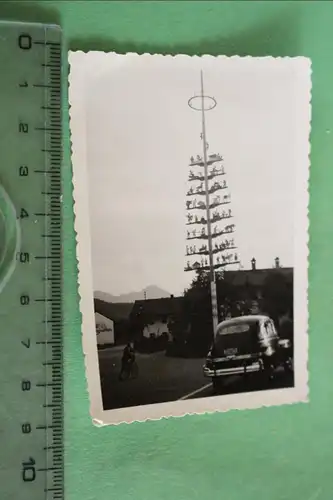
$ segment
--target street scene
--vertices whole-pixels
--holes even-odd
[[[216,274],[218,313],[218,326],[214,335],[209,277],[205,271],[198,270],[190,288],[180,297],[171,296],[153,299],[138,299],[133,303],[107,302],[111,297],[97,294],[100,298],[95,297],[95,312],[98,348],[100,377],[104,409],[110,409],[147,404],[287,387],[292,387],[294,382],[293,367],[293,323],[290,315],[293,309],[293,271],[288,268],[273,267],[265,272],[257,270],[253,261],[251,270],[226,271],[223,276]],[[162,294],[161,289],[151,287],[142,294]],[[266,359],[273,360],[268,369],[264,363]],[[227,335],[223,334],[224,325],[228,328]],[[208,372],[211,364],[213,371]],[[213,346],[217,353],[213,354]]]
[[[295,117],[308,98],[301,85],[304,70],[292,61],[269,58],[203,58],[106,54],[82,54],[79,59],[96,67],[96,78],[86,72],[86,87],[93,97],[87,104],[86,114],[89,202],[95,331],[83,334],[95,336],[99,362],[98,371],[103,407],[105,411],[172,402],[195,409],[194,402],[200,400],[226,400],[231,395],[275,393],[295,387],[295,360],[299,343],[294,340],[307,333],[302,314],[306,314],[306,262],[301,232],[295,241],[297,204],[295,173],[300,146],[306,142]],[[302,297],[295,302],[294,290]],[[300,85],[300,91],[295,93],[295,85]]]
[[[151,354],[137,354],[137,361],[140,373],[137,377],[126,381],[119,381],[119,374],[121,367],[122,347],[101,350],[99,355],[101,383],[104,407],[106,410],[118,408],[180,400],[213,396],[217,394],[213,390],[212,382],[203,376],[203,366],[206,358],[187,359],[173,358],[167,358],[163,352]],[[280,370],[271,386],[265,386],[265,382],[258,377],[249,381],[237,376],[230,377],[226,383],[224,389],[220,394],[237,393],[275,388],[292,387],[294,378]]]

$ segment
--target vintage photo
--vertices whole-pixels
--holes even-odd
[[[239,57],[202,57],[70,52],[69,91],[74,193],[83,343],[92,416],[96,424],[113,424],[189,414],[304,402],[308,401],[308,314],[307,309],[309,140],[311,117],[311,64],[307,58]]]

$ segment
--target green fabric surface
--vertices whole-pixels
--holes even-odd
[[[65,422],[66,500],[117,499],[151,500],[218,498],[231,500],[268,498],[272,500],[333,500],[333,442],[332,419],[333,401],[332,368],[333,341],[331,312],[333,275],[332,258],[333,169],[331,165],[333,154],[332,128],[333,122],[333,2],[198,2],[184,1],[172,2],[42,1],[32,2],[0,2],[1,18],[59,23],[63,26],[67,47],[80,50],[100,50],[200,54],[306,56],[313,60],[313,115],[311,141],[309,306],[310,310],[310,403],[220,414],[196,416],[96,429],[91,422],[81,343],[81,320],[78,306],[76,261],[69,136],[68,125],[65,134],[64,183],[64,244],[65,400]],[[68,109],[64,95],[64,110]]]

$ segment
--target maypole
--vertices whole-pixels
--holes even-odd
[[[218,242],[218,238],[234,232],[234,224],[225,225],[222,229],[218,226],[223,221],[232,217],[231,210],[221,212],[218,207],[230,204],[230,195],[215,196],[212,203],[210,197],[216,192],[227,189],[226,181],[210,183],[214,178],[226,175],[222,164],[223,158],[217,154],[208,154],[209,146],[207,140],[205,113],[217,107],[216,99],[204,94],[203,72],[201,70],[201,92],[199,96],[195,96],[188,100],[188,104],[193,110],[201,112],[201,120],[202,128],[200,136],[203,144],[202,156],[191,157],[190,167],[203,167],[203,173],[194,173],[191,169],[188,181],[202,181],[196,188],[191,187],[186,195],[195,198],[186,202],[187,214],[187,225],[201,225],[201,230],[195,229],[187,232],[187,240],[196,240],[201,239],[207,241],[207,245],[203,244],[198,250],[195,245],[186,247],[186,257],[201,255],[201,262],[197,261],[191,264],[189,260],[184,271],[195,271],[200,269],[209,271],[213,330],[214,336],[218,323],[218,312],[216,286],[216,269],[224,268],[228,265],[239,263],[237,254],[231,254],[230,250],[235,249],[234,240],[226,239],[222,242]],[[189,211],[196,211],[205,210],[206,218],[194,215]],[[205,202],[197,201],[196,196],[205,196]],[[215,222],[215,228],[211,227]]]

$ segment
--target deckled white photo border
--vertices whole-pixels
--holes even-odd
[[[296,160],[295,223],[294,253],[295,257],[294,274],[294,350],[295,384],[293,388],[279,389],[174,401],[170,402],[108,410],[103,410],[96,336],[92,334],[95,330],[90,228],[87,163],[86,158],[86,134],[85,85],[86,79],[85,74],[89,72],[88,58],[93,52],[69,51],[70,70],[69,75],[69,87],[70,121],[73,171],[73,187],[75,222],[75,229],[77,236],[78,281],[82,319],[82,337],[87,383],[90,400],[90,411],[94,424],[99,426],[149,420],[155,420],[165,417],[179,417],[189,414],[199,414],[232,410],[249,409],[308,401],[308,211],[309,193],[308,189],[310,157],[311,103],[311,61],[304,57],[282,58],[265,57],[268,63],[274,64],[276,59],[296,60],[304,76],[308,75],[306,92],[308,96],[308,106],[300,110],[299,123],[304,126],[299,135],[300,146]],[[74,63],[87,58],[87,63],[83,67]],[[165,57],[191,57],[185,55],[164,56]],[[307,148],[304,143],[304,137],[308,137]],[[110,53],[103,53],[106,61]],[[151,57],[148,53],[139,57]],[[206,55],[202,58],[212,58],[213,56]],[[227,56],[219,56],[215,59],[225,58]]]

